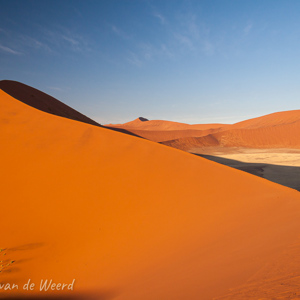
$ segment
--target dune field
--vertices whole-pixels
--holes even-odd
[[[137,119],[131,122],[116,125],[117,128],[128,128],[128,130],[153,141],[159,142],[165,145],[199,155],[207,159],[254,174],[272,181],[295,189],[300,190],[300,159],[299,155],[300,147],[300,141],[298,137],[300,133],[300,110],[295,110],[275,113],[243,121],[232,125],[218,124],[207,124],[191,125],[180,123],[156,120],[152,121]]]
[[[191,125],[183,123],[161,120],[150,120],[140,117],[135,120],[122,124],[109,124],[106,126],[110,128],[121,129],[125,129],[137,135],[156,142],[163,142],[176,139],[193,136],[194,137],[202,137],[214,133],[218,132],[226,128],[229,125],[223,124],[199,124]]]
[[[110,125],[111,128],[119,128],[126,129],[148,139],[179,149],[191,152],[194,148],[209,147],[232,147],[255,148],[259,149],[264,148],[285,148],[300,149],[300,142],[297,134],[300,133],[300,110],[288,111],[275,113],[229,125],[230,124],[198,124],[192,125],[160,120],[155,120],[149,121],[143,118],[139,118],[133,121],[124,124]]]
[[[1,193],[1,236],[0,299],[114,299],[118,300],[249,299],[299,299],[300,257],[300,195],[298,191],[247,173],[174,148],[124,133],[131,129],[124,127],[125,132],[117,132],[108,128],[38,108],[35,103],[27,103],[10,95],[31,93],[30,87],[16,83],[9,93],[0,83]],[[296,130],[300,124],[291,117],[291,124],[277,122],[277,126]],[[220,124],[205,127],[195,126],[194,130],[219,130]],[[56,283],[45,292],[43,283]],[[291,137],[288,141],[298,150],[298,143]],[[274,143],[281,141],[281,136],[269,138]],[[23,285],[29,282],[35,286],[26,290]],[[48,106],[52,103],[43,96],[35,96],[45,100]],[[251,131],[252,143],[257,141]],[[260,127],[249,130],[266,130]],[[273,132],[267,124],[266,131]],[[225,130],[213,134],[222,134]]]

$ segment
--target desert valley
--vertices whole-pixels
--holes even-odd
[[[0,82],[1,192],[2,205],[1,236],[0,299],[91,299],[142,300],[257,299],[299,299],[300,259],[300,172],[300,110],[279,112],[233,124],[209,124],[191,125],[167,121],[152,121],[142,118],[123,124],[101,125],[52,97],[27,85],[13,81],[4,80]],[[39,284],[46,281],[56,283],[52,288],[40,290]],[[33,289],[23,289],[29,280]]]

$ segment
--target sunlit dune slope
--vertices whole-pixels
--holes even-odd
[[[254,129],[237,129],[221,132],[213,135],[219,142],[221,146],[238,146],[256,148],[300,148],[300,141],[299,137],[300,133],[300,120],[290,124],[285,124],[274,126],[265,127]]]
[[[1,220],[0,255],[3,261],[0,276],[0,283],[14,283],[20,286],[19,290],[8,291],[0,290],[0,294],[4,299],[15,293],[15,300],[30,293],[30,299],[42,299],[48,295],[71,295],[73,299],[109,299],[132,300],[180,299],[199,300],[225,295],[229,288],[236,288],[257,274],[269,278],[294,278],[298,273],[285,268],[265,269],[266,265],[276,265],[285,252],[285,258],[299,271],[295,255],[289,256],[290,246],[299,241],[300,223],[300,197],[298,192],[256,177],[162,145],[106,129],[44,113],[16,100],[0,90]],[[38,291],[40,280],[51,279],[57,283],[71,283],[75,278],[74,291]],[[38,286],[31,293],[21,288],[29,279]],[[296,285],[292,293],[298,292]]]
[[[167,141],[163,141],[163,144],[183,150],[190,151],[195,148],[206,146],[240,147],[259,148],[300,148],[300,141],[299,137],[300,133],[300,110],[291,111],[281,112],[249,120],[232,125],[226,129],[203,137],[179,138]]]

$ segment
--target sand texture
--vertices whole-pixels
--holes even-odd
[[[0,89],[0,96],[1,220],[0,255],[2,259],[0,282],[23,285],[30,279],[38,285],[41,280],[51,279],[57,283],[70,283],[75,279],[74,290],[40,292],[36,289],[30,292],[21,289],[9,291],[0,290],[1,298],[23,299],[27,294],[32,299],[59,299],[176,300],[186,299],[193,300],[218,298],[223,299],[250,299],[275,298],[277,293],[289,299],[300,297],[299,285],[300,267],[299,253],[300,213],[300,194],[296,191],[247,173],[156,143],[100,127],[64,118],[38,110],[19,101]]]

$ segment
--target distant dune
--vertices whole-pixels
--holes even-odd
[[[160,120],[149,120],[145,118],[141,117],[132,121],[122,124],[109,124],[109,126],[119,127],[131,129],[142,130],[149,130],[153,131],[155,130],[159,131],[174,130],[185,130],[189,129],[194,130],[205,130],[215,128],[225,127],[228,125],[224,124],[195,124],[193,125],[182,123],[170,121]]]
[[[195,130],[191,129],[192,130],[156,130],[158,131],[152,130],[142,130],[130,129],[130,128],[127,130],[137,135],[156,142],[162,142],[171,140],[176,139],[193,136],[194,137],[200,137],[208,135],[220,131],[220,129]]]
[[[216,147],[220,145],[220,144],[219,140],[213,135],[211,134],[206,136],[200,137],[190,137],[182,138],[171,140],[161,142],[162,144],[178,149],[186,151],[191,151],[195,148],[210,147]]]
[[[229,125],[225,124],[198,124],[192,125],[188,124],[169,121],[159,120],[152,120],[150,121],[144,118],[140,117],[130,122],[122,124],[112,124],[106,125],[112,128],[119,128],[126,129],[131,132],[137,135],[156,142],[161,142],[176,139],[188,137],[200,137],[217,132],[225,129]]]
[[[204,146],[242,147],[259,148],[300,148],[300,140],[297,135],[300,134],[300,110],[279,112],[248,120],[236,123],[232,125],[224,124],[198,124],[192,125],[168,121],[158,120],[154,120],[150,121],[144,118],[140,118],[124,124],[108,125],[112,128],[120,128],[125,129],[137,135],[156,142],[161,142],[166,145],[187,151]]]
[[[236,123],[232,125],[230,129],[252,129],[263,128],[273,126],[292,124],[296,122],[300,121],[300,110],[290,110],[292,111],[288,111],[278,112],[274,113],[251,119]]]
[[[298,284],[300,265],[299,255],[300,251],[300,195],[296,191],[254,176],[169,147],[100,127],[64,118],[38,110],[17,100],[0,89],[0,148],[1,170],[0,176],[1,220],[0,254],[2,258],[0,278],[1,284],[19,284],[19,290],[0,290],[0,296],[6,300],[10,295],[18,299],[30,294],[30,299],[53,299],[65,296],[73,299],[168,300],[201,300],[223,297],[222,299],[273,298],[281,296],[290,299],[300,293]],[[59,283],[71,284],[75,278],[73,291],[38,291],[40,282],[47,279]],[[23,291],[22,286],[30,280],[38,286],[32,291]],[[211,143],[214,137],[208,136],[206,142]]]
[[[299,137],[300,133],[300,110],[296,110],[294,111],[289,111],[276,113],[253,119],[237,123],[227,127],[227,128],[203,137],[191,136],[187,138],[180,138],[167,141],[162,141],[163,144],[187,151],[193,151],[193,149],[205,146],[240,147],[257,148],[300,148],[300,141]]]

